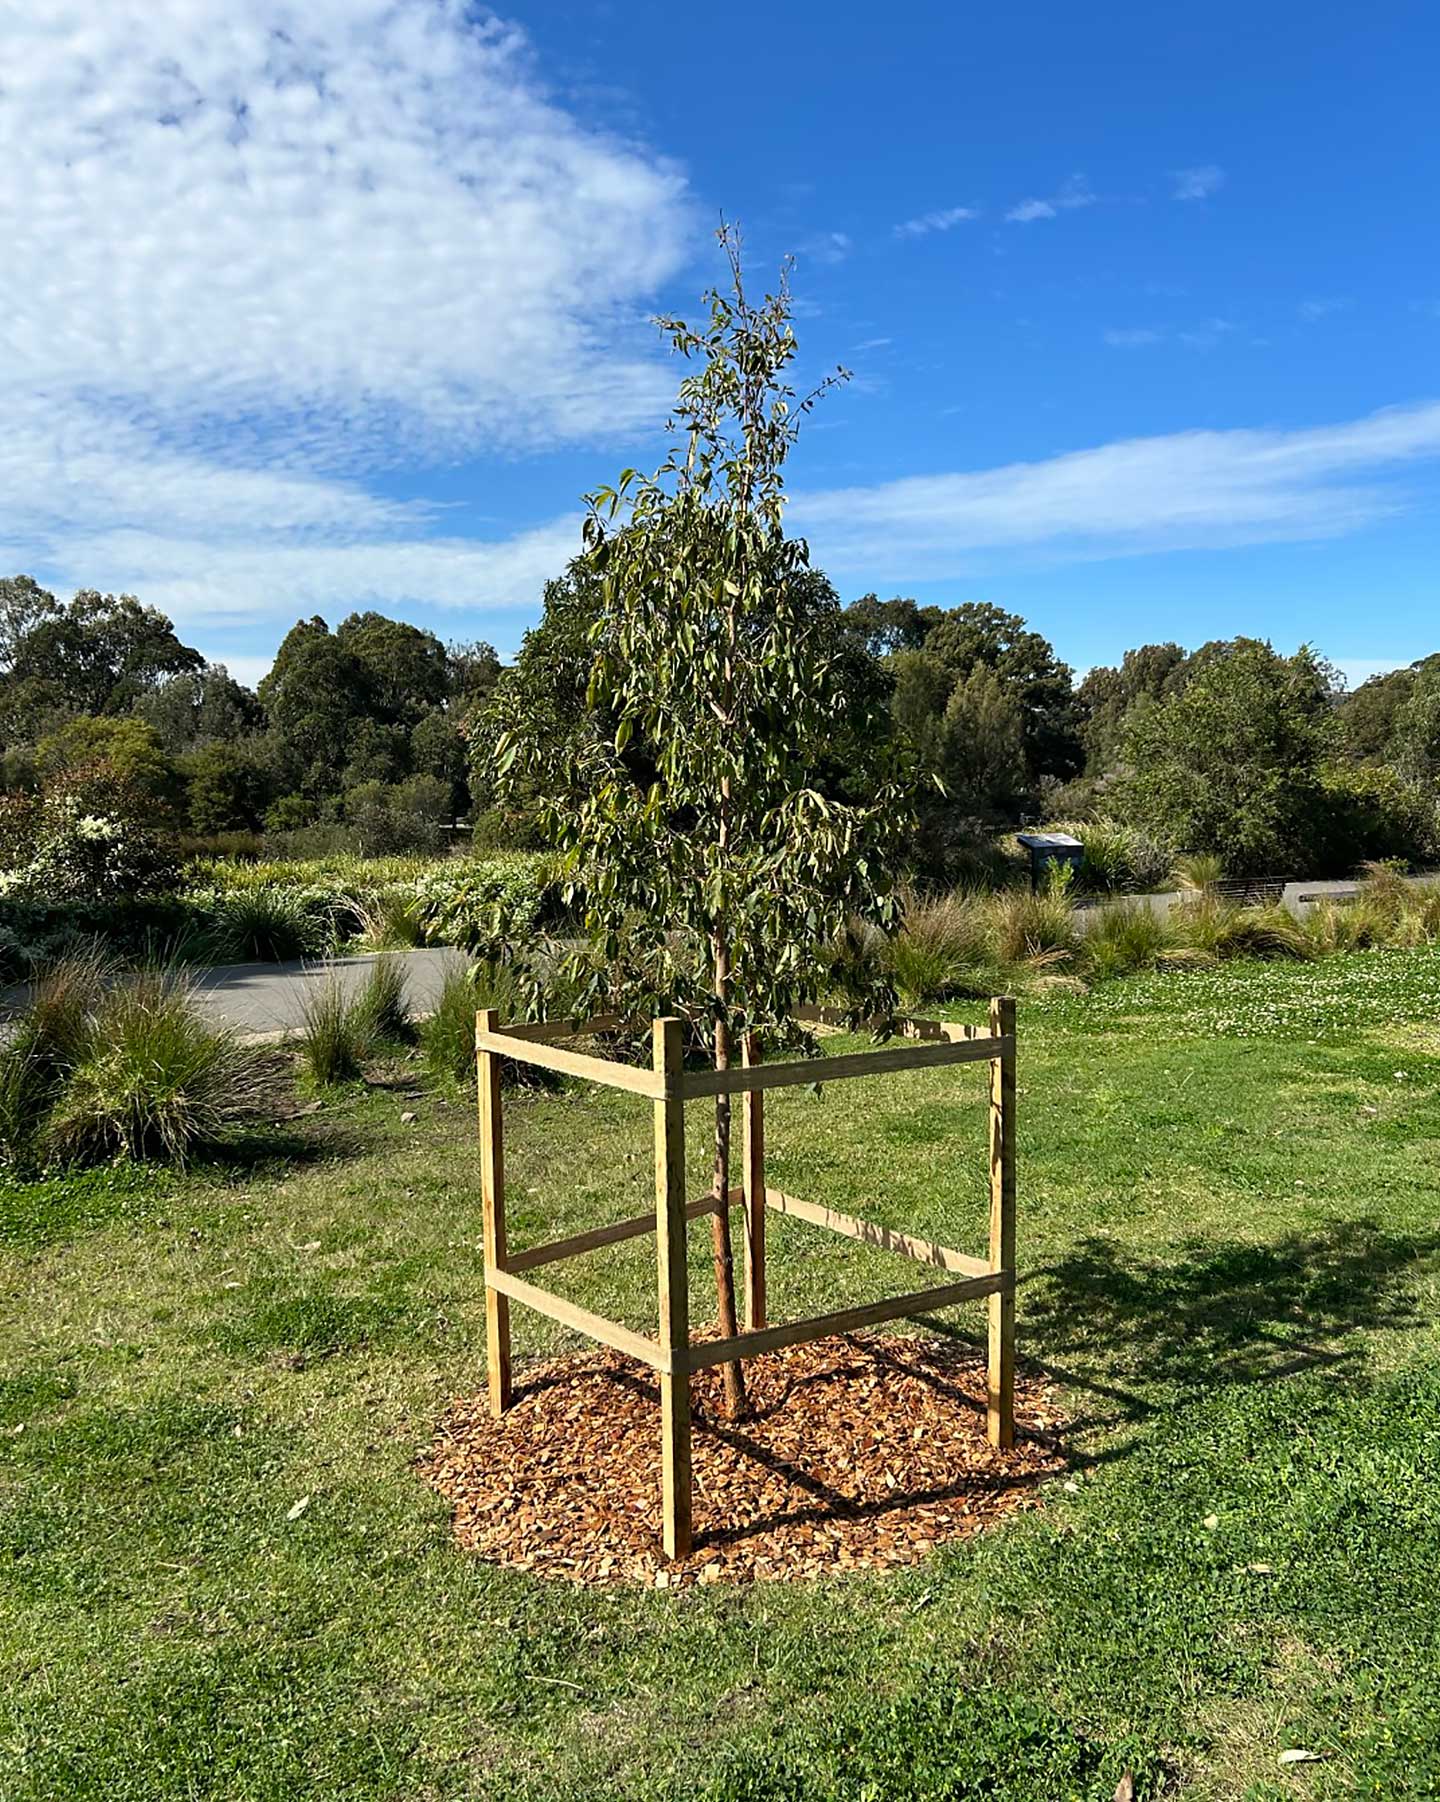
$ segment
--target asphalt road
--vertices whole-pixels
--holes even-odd
[[[373,954],[338,958],[324,963],[257,963],[207,968],[199,974],[197,985],[205,1006],[232,1025],[248,1033],[281,1032],[299,1027],[305,996],[334,970],[348,991],[360,988],[376,958]],[[447,948],[400,951],[388,954],[400,958],[405,965],[409,1004],[414,1013],[426,1013],[435,1006],[448,968],[465,966],[463,953]]]

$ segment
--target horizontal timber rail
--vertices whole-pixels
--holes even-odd
[[[987,1060],[1014,1052],[1014,1036],[988,1034],[891,1045],[871,1051],[758,1065],[682,1072],[676,1081],[668,1081],[658,1072],[522,1036],[519,1030],[477,1030],[475,1048],[656,1100],[689,1099],[813,1084],[856,1077]]]
[[[778,1325],[745,1332],[727,1339],[691,1344],[685,1366],[689,1372],[751,1356],[786,1345],[802,1343],[852,1331],[892,1319],[931,1312],[965,1300],[1013,1292],[1015,1278],[1013,1270],[993,1271],[961,1281]]]
[[[765,1203],[770,1209],[924,1264],[973,1277],[990,1274],[993,1267],[984,1259],[969,1256],[933,1241],[906,1234],[843,1212],[796,1198],[768,1186],[765,1191]]]
[[[875,1051],[746,1067],[686,1073],[681,1093],[685,1098],[760,1091],[883,1073],[988,1060],[1013,1051],[1014,1037],[986,1036],[962,1040],[894,1046]]]
[[[527,1282],[505,1270],[491,1268],[486,1273],[485,1280],[488,1287],[645,1364],[658,1371],[670,1372],[672,1361],[667,1351],[648,1337],[583,1308],[539,1286]]]
[[[515,1272],[536,1268],[656,1231],[656,1216],[653,1210],[645,1214],[579,1233],[516,1253],[509,1254],[505,1266],[508,1271]],[[708,1194],[686,1204],[686,1218],[691,1220],[717,1212],[715,1196]],[[730,1191],[730,1206],[743,1200],[743,1189],[736,1187]]]

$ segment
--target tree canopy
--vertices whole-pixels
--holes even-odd
[[[1287,658],[1262,641],[1241,639],[1211,648],[1182,686],[1158,700],[1146,699],[1129,713],[1123,748],[1127,770],[1120,793],[1129,816],[1176,849],[1218,855],[1232,874],[1309,874],[1323,859],[1325,808],[1323,765],[1337,743],[1334,671],[1306,646]]]

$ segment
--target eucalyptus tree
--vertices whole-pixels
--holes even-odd
[[[832,588],[809,567],[806,543],[784,533],[784,466],[804,416],[843,371],[799,399],[786,377],[797,353],[786,278],[757,302],[745,290],[737,235],[720,230],[731,283],[709,294],[706,323],[659,322],[676,352],[692,364],[669,420],[670,451],[653,475],[631,470],[591,495],[572,593],[589,595],[584,696],[566,740],[557,743],[552,708],[527,711],[524,698],[544,685],[524,678],[501,687],[476,747],[499,791],[537,797],[548,838],[562,853],[568,893],[593,950],[571,963],[582,1006],[607,1006],[632,1019],[678,1011],[717,1069],[729,1067],[743,1042],[794,1040],[793,1011],[825,986],[828,954],[855,915],[883,924],[891,918],[890,862],[905,820],[889,775],[883,686],[861,675],[855,635],[846,629]],[[728,1211],[717,1207],[712,1224],[721,1332],[736,1331]],[[716,1097],[713,1180],[717,1198],[729,1191],[730,1103]],[[726,1366],[731,1413],[744,1409],[743,1371]]]

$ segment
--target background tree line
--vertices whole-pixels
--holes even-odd
[[[167,617],[132,596],[83,591],[64,604],[25,575],[0,582],[0,784],[8,791],[33,791],[78,772],[104,769],[165,814],[176,829],[199,836],[317,829],[347,836],[367,850],[437,848],[448,824],[471,810],[462,722],[493,688],[501,665],[488,644],[445,645],[431,632],[372,612],[351,614],[333,631],[319,618],[298,621],[280,645],[273,667],[254,691],[180,641]]]
[[[823,778],[839,798],[856,772],[873,767],[878,734],[907,775],[917,823],[909,858],[918,876],[939,881],[984,878],[996,836],[1022,823],[1107,816],[1139,827],[1173,850],[1213,853],[1232,874],[1342,874],[1370,857],[1428,862],[1440,854],[1440,653],[1346,691],[1334,668],[1308,646],[1287,655],[1258,639],[1146,644],[1077,681],[1049,642],[1018,616],[984,601],[942,606],[868,595],[842,608],[823,573],[807,572],[851,706],[837,719]],[[168,618],[134,598],[84,590],[63,604],[26,575],[0,581],[0,788],[22,793],[102,767],[191,835],[302,833],[373,850],[438,847],[451,820],[473,818],[486,843],[536,843],[538,822],[522,791],[497,810],[491,742],[520,714],[542,722],[561,760],[585,717],[596,603],[592,577],[580,561],[544,590],[542,616],[508,669],[486,643],[445,646],[433,633],[372,611],[351,614],[332,631],[322,618],[299,619],[282,642],[271,671],[253,691],[181,642]],[[638,740],[625,753],[638,767],[648,752]]]

